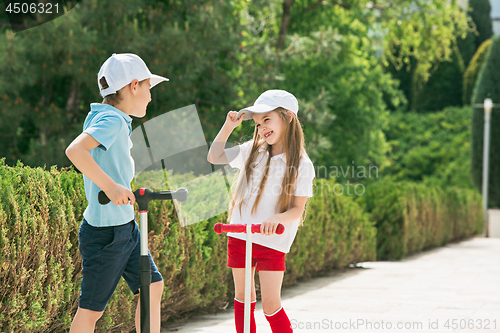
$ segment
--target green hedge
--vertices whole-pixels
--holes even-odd
[[[486,98],[490,98],[494,104],[500,103],[500,73],[498,69],[500,66],[500,36],[496,35],[491,39],[491,43],[485,55],[484,63],[481,67],[474,89],[472,99],[473,109],[471,119],[471,172],[474,185],[478,190],[482,192],[483,174],[484,115],[486,111],[481,107],[476,107],[476,104],[483,104]],[[500,132],[497,130],[500,126],[500,110],[496,107],[491,110],[490,127],[489,166],[488,207],[500,207],[500,173]]]
[[[81,264],[78,249],[77,232],[86,204],[81,175],[72,170],[59,171],[54,168],[49,172],[20,165],[14,168],[6,166],[1,162],[0,170],[0,282],[3,287],[0,292],[0,332],[66,332],[76,310],[81,278]],[[351,197],[333,194],[334,180],[318,179],[315,185],[315,196],[309,201],[307,216],[288,255],[284,287],[332,268],[341,268],[357,262],[376,260],[376,252],[379,259],[399,259],[408,254],[470,236],[482,230],[482,213],[480,195],[470,190],[432,188],[405,182],[395,183],[386,180],[369,186],[365,194],[356,201]],[[150,206],[148,226],[150,231],[150,249],[165,280],[165,289],[162,304],[162,321],[188,316],[197,310],[214,311],[231,301],[234,293],[230,270],[226,266],[226,238],[212,232],[214,223],[227,221],[224,214],[185,228],[179,226],[173,205],[169,202],[153,202]],[[97,332],[128,332],[133,329],[133,312],[137,300],[122,280],[110,301],[103,317],[98,323]],[[365,205],[368,214],[359,205]]]
[[[384,260],[400,259],[408,255],[422,250],[439,246],[475,235],[482,231],[483,223],[482,197],[474,190],[452,187],[445,189],[407,182],[394,182],[383,180],[370,185],[359,201],[371,215],[377,226],[377,260]]]
[[[413,112],[395,112],[391,113],[385,133],[387,141],[390,146],[390,165],[383,170],[383,175],[389,175],[394,181],[407,181],[427,184],[428,186],[453,187],[475,189],[472,179],[471,172],[470,140],[471,134],[471,107],[448,107],[439,112],[424,114],[420,114]]]
[[[54,168],[49,172],[39,168],[33,169],[19,164],[14,168],[6,166],[2,160],[0,169],[0,286],[0,332],[62,332],[67,331],[77,307],[78,295],[80,290],[81,264],[78,248],[78,229],[86,203],[81,175],[72,170],[59,171]],[[215,311],[232,300],[234,293],[231,272],[226,266],[226,247],[227,237],[213,233],[213,225],[218,222],[226,222],[226,213],[183,229],[179,226],[174,207],[171,202],[152,202],[148,217],[150,249],[165,280],[165,286],[162,304],[162,321],[188,316],[197,310]],[[309,203],[308,215],[287,257],[287,268],[284,285],[289,285],[298,280],[335,267],[344,267],[352,263],[375,259],[375,229],[367,214],[350,197],[333,195],[327,188],[333,186],[333,181],[317,180],[317,193]],[[100,332],[128,332],[133,329],[133,314],[137,298],[133,296],[123,278],[96,328]]]
[[[81,175],[72,170],[59,171],[54,168],[49,172],[39,168],[34,169],[20,165],[14,168],[6,166],[0,162],[0,283],[3,287],[0,291],[0,332],[62,332],[68,329],[77,306],[81,275],[81,263],[78,248],[77,232],[86,204]],[[315,185],[315,195],[309,202],[306,218],[288,255],[284,286],[290,285],[301,279],[310,277],[329,269],[346,267],[353,263],[381,259],[399,259],[411,253],[467,237],[482,231],[482,212],[480,196],[475,191],[452,188],[445,190],[404,182],[396,183],[385,180],[369,186],[365,194],[355,201],[353,197],[333,194],[334,180],[318,179]],[[183,229],[179,225],[173,205],[169,202],[153,202],[150,206],[148,226],[150,231],[150,249],[165,280],[165,287],[162,305],[162,321],[190,316],[195,310],[216,311],[231,301],[234,294],[231,272],[226,266],[226,237],[212,232],[214,223],[226,221],[226,213]],[[137,300],[122,279],[97,327],[98,332],[128,332],[133,329],[133,312]]]
[[[474,55],[470,63],[466,69],[463,76],[463,105],[470,105],[473,92],[478,76],[486,57],[488,51],[491,44],[491,39],[488,39],[481,44]]]

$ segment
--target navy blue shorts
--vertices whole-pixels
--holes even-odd
[[[140,251],[140,232],[137,224],[134,220],[124,225],[108,227],[93,227],[84,219],[79,228],[79,248],[82,259],[82,277],[79,307],[95,311],[103,311],[117,286],[122,275],[131,290],[136,295],[139,291],[139,282],[138,278]],[[152,276],[152,283],[161,281],[162,278],[149,252]]]

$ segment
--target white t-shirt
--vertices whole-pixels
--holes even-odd
[[[263,175],[267,159],[269,154],[266,149],[260,148],[254,164],[253,174],[246,193],[240,213],[238,205],[233,208],[230,224],[260,224],[268,218],[276,214],[276,208],[286,167],[286,157],[284,153],[271,157],[267,181],[257,208],[255,213],[252,217],[251,211],[257,195],[257,190]],[[300,220],[300,219],[284,224],[285,230],[282,235],[275,234],[268,236],[258,233],[252,234],[252,242],[281,252],[288,253],[296,235]],[[314,167],[310,159],[306,156],[302,156],[299,163],[298,173],[296,181],[294,185],[294,196],[300,196],[313,197],[313,180],[315,176]],[[231,167],[240,169],[244,169],[245,164],[250,154],[253,139],[240,145],[225,150],[227,158]],[[228,233],[228,236],[244,240],[246,239],[246,233]]]

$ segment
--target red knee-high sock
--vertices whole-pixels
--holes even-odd
[[[283,308],[280,309],[273,314],[271,315],[264,314],[271,327],[273,333],[289,333],[293,332],[293,330],[290,321]]]
[[[239,301],[235,297],[234,302],[234,308],[235,320],[236,332],[239,333],[244,333],[244,302]],[[256,326],[254,314],[256,305],[256,301],[252,301],[254,302],[251,302],[250,317],[250,333],[256,333]]]

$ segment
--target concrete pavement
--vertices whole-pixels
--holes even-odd
[[[400,261],[366,262],[358,264],[358,268],[332,272],[322,277],[303,282],[282,291],[282,304],[291,320],[295,332],[430,332],[434,333],[447,332],[500,332],[500,238],[484,238],[480,236],[457,243],[451,244],[410,256]],[[174,332],[182,333],[193,332],[220,333],[235,333],[233,312],[230,308],[215,315],[208,315],[192,318],[183,323],[172,324],[163,328],[161,333]],[[258,301],[255,314],[258,333],[272,333]]]

